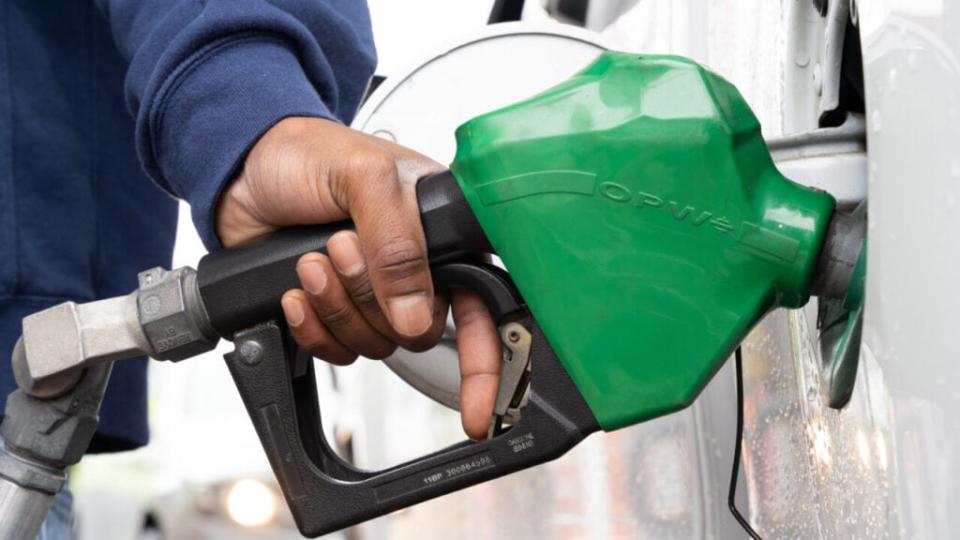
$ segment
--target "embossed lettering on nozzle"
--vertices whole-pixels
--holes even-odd
[[[152,350],[150,356],[157,359],[179,361],[213,349],[219,340],[201,300],[195,270],[188,267],[167,271],[159,266],[138,274],[139,285],[137,295],[139,322]]]

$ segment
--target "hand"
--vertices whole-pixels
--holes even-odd
[[[262,136],[249,153],[239,175],[222,194],[216,213],[216,230],[226,248],[285,226],[329,223],[352,217],[357,231],[342,231],[332,236],[327,245],[328,254],[308,253],[299,260],[297,270],[303,289],[289,290],[281,301],[291,333],[300,346],[317,357],[336,364],[349,364],[359,356],[377,359],[388,357],[398,346],[415,351],[427,350],[439,341],[446,319],[447,299],[433,291],[415,191],[418,179],[443,170],[441,165],[409,149],[324,119],[294,117],[282,120]],[[452,305],[460,354],[462,423],[465,431],[473,439],[484,438],[490,421],[498,383],[501,354],[499,338],[487,310],[477,295],[466,291],[454,291]]]

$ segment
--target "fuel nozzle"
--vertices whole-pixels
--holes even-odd
[[[852,397],[858,366],[863,319],[866,267],[866,218],[865,205],[861,204],[851,212],[835,212],[831,219],[811,284],[811,294],[818,297],[818,318],[817,323],[821,362],[820,377],[823,397],[828,406],[838,409],[843,408]]]

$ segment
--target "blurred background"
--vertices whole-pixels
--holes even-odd
[[[477,113],[546,88],[586,64],[602,48],[685,55],[706,64],[735,84],[753,107],[768,138],[818,128],[816,58],[825,41],[820,2],[805,0],[527,0],[521,18],[540,32],[518,31],[512,40],[492,36],[512,32],[487,27],[493,1],[369,0],[380,61],[377,73],[386,79],[358,116],[353,126],[393,139],[448,163],[452,156],[453,126]],[[329,537],[354,540],[444,538],[490,539],[727,538],[746,537],[725,506],[733,455],[736,408],[733,368],[728,362],[690,409],[631,428],[592,436],[559,460],[377,519]],[[746,426],[738,505],[753,523],[774,537],[884,537],[907,531],[940,531],[936,526],[925,529],[926,510],[915,510],[913,524],[902,523],[894,462],[892,412],[904,404],[892,401],[877,360],[865,349],[852,400],[842,414],[822,404],[819,383],[823,367],[815,327],[816,307],[772,313],[745,341]],[[143,450],[119,455],[87,457],[72,473],[81,540],[299,538],[275,484],[267,462],[221,357],[231,346],[223,343],[218,351],[178,364],[150,363],[151,443]],[[381,469],[462,439],[458,415],[416,392],[380,364],[362,359],[348,368],[317,367],[326,433],[343,457],[362,467]],[[195,265],[204,252],[183,207],[174,266]],[[928,21],[943,17],[944,2],[872,2]],[[936,407],[915,413],[917,434],[937,431]],[[866,190],[866,162],[860,149],[861,182]]]

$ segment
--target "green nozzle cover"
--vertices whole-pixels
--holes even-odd
[[[457,130],[458,152],[451,167],[479,221],[559,357],[604,429],[610,430],[668,413],[690,404],[758,319],[776,306],[797,307],[808,301],[808,285],[835,202],[829,195],[797,185],[783,177],[774,166],[752,111],[733,85],[689,59],[672,56],[645,56],[608,52],[571,79],[535,97],[469,121]]]

